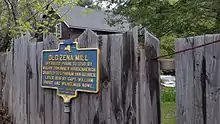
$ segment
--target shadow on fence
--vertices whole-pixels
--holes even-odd
[[[124,34],[103,35],[99,36],[90,30],[86,30],[78,39],[79,45],[81,47],[99,47],[101,51],[100,70],[101,68],[101,86],[100,93],[94,94],[79,93],[78,98],[74,99],[71,104],[70,123],[73,124],[141,124],[160,124],[159,77],[159,64],[157,60],[151,60],[150,58],[158,56],[159,52],[159,40],[146,31],[145,34],[145,47],[140,50],[140,60],[138,60],[138,35],[137,28],[134,28],[133,30]],[[55,90],[41,88],[40,85],[41,51],[44,49],[52,49],[57,47],[58,40],[53,36],[50,36],[42,42],[35,42],[29,34],[14,41],[13,53],[12,51],[0,57],[0,71],[5,74],[5,79],[0,81],[0,88],[2,89],[3,97],[2,99],[4,104],[9,107],[9,112],[12,116],[15,124],[63,124],[65,119],[64,114],[64,104],[60,97],[58,97]]]

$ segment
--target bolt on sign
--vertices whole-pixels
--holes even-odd
[[[71,40],[67,40],[62,43],[59,44],[58,49],[50,50],[43,50],[42,53],[41,79],[41,85],[44,89],[45,88],[57,89],[57,94],[62,97],[65,103],[69,103],[72,98],[76,98],[78,94],[79,90],[81,92],[98,93],[99,89],[99,49],[97,48],[78,48],[78,43],[76,42],[72,42]]]

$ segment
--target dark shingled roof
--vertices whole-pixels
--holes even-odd
[[[64,19],[64,23],[70,28],[86,29],[88,28],[92,30],[98,31],[115,32],[124,32],[128,30],[129,28],[128,22],[126,25],[125,23],[120,25],[114,26],[109,26],[109,25],[106,20],[109,17],[107,12],[102,11],[98,11],[94,10],[88,12],[90,13],[86,13],[88,9],[89,10],[92,10],[87,8],[76,6],[72,7],[67,5],[60,8],[59,7],[58,14],[58,15]]]

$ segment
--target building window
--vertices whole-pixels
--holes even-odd
[[[62,32],[61,28],[62,30],[61,23],[57,23],[59,24],[56,24],[56,36],[57,38],[61,38],[62,36]]]

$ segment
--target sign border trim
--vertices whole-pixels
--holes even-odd
[[[73,98],[76,98],[78,95],[78,91],[81,92],[94,93],[98,93],[100,88],[100,64],[99,66],[100,62],[100,49],[98,48],[79,48],[78,46],[78,42],[76,41],[72,43],[75,44],[76,44],[76,50],[80,51],[91,50],[97,50],[97,78],[96,76],[97,86],[96,91],[84,90],[75,90],[75,94],[73,95],[66,95],[60,94],[58,93],[58,89],[57,87],[45,86],[41,85],[43,84],[42,78],[43,68],[42,69],[43,63],[43,53],[46,52],[55,52],[60,50],[60,45],[64,44],[63,42],[58,44],[58,48],[56,49],[46,50],[42,50],[41,53],[41,64],[40,68],[41,66],[40,77],[40,83],[42,88],[46,88],[55,89],[57,90],[57,95],[63,98],[64,102],[66,103],[71,102],[69,101]]]

